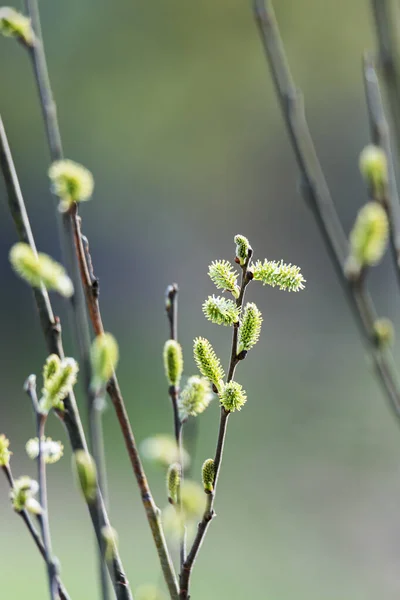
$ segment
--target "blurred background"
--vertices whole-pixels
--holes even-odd
[[[179,337],[185,351],[185,374],[193,375],[192,339],[199,334],[210,339],[219,355],[228,363],[231,332],[206,322],[200,309],[204,298],[215,291],[206,271],[212,259],[234,258],[233,236],[238,232],[248,236],[258,258],[282,259],[300,265],[308,283],[304,293],[288,294],[254,284],[248,291],[265,316],[261,339],[237,373],[250,398],[243,411],[231,417],[216,506],[218,517],[212,525],[193,573],[193,600],[258,598],[286,600],[395,600],[400,592],[400,435],[371,370],[310,212],[297,192],[298,175],[248,1],[186,1],[70,0],[64,3],[41,0],[44,35],[66,156],[89,167],[96,180],[95,196],[81,211],[101,288],[101,303],[106,328],[117,337],[122,352],[118,374],[138,442],[154,433],[172,433],[172,418],[161,357],[168,331],[163,302],[164,289],[173,281],[179,282]],[[362,51],[376,47],[368,1],[279,0],[275,6],[295,77],[306,95],[308,119],[346,232],[367,196],[358,172],[358,153],[369,140],[361,72]],[[11,440],[13,475],[35,474],[35,465],[25,456],[24,443],[35,434],[30,404],[21,389],[27,374],[40,373],[46,352],[29,288],[10,271],[7,254],[16,237],[1,180],[0,227],[0,367],[1,373],[0,428]],[[1,109],[39,249],[60,259],[54,208],[47,177],[49,160],[34,83],[27,55],[15,42],[0,39]],[[99,598],[93,536],[85,506],[75,486],[70,467],[70,453],[61,424],[52,417],[47,432],[67,445],[64,459],[48,469],[53,548],[61,562],[63,578],[74,600]],[[104,416],[113,523],[120,534],[120,549],[132,587],[160,581],[158,562],[112,407]],[[0,478],[0,588],[2,598],[40,600],[47,597],[46,570],[23,525],[10,509],[6,482]],[[380,314],[399,324],[399,305],[392,267],[388,259],[371,275],[370,286]],[[216,401],[202,417],[192,471],[199,480],[201,463],[214,453],[219,411]],[[163,472],[148,465],[149,478],[159,506],[166,505]],[[55,311],[63,318],[66,353],[74,354],[65,304],[54,296]],[[77,394],[84,413],[82,393]]]

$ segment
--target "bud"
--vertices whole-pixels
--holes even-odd
[[[13,507],[16,512],[20,512],[26,510],[36,515],[41,514],[42,510],[40,504],[34,497],[37,493],[39,489],[39,486],[37,482],[26,476],[22,476],[14,481],[13,487],[10,493],[10,497],[12,502]]]
[[[227,326],[231,326],[239,321],[239,309],[233,301],[220,297],[215,297],[214,295],[208,297],[208,299],[204,302],[202,307],[205,317],[213,323]]]
[[[183,421],[190,416],[196,416],[202,413],[207,408],[213,397],[210,383],[208,379],[197,376],[193,376],[188,379],[187,383],[180,396],[178,402],[180,417]]]
[[[50,166],[48,174],[52,184],[52,192],[59,197],[61,201],[59,207],[60,212],[67,212],[71,207],[74,202],[81,202],[89,200],[93,192],[94,184],[93,176],[87,168],[73,161],[64,159],[55,162]]]
[[[46,254],[40,253],[36,254],[28,244],[20,242],[15,244],[10,251],[9,258],[14,271],[23,279],[33,287],[39,287],[43,284],[48,291],[56,291],[61,295],[65,297],[70,297],[73,293],[73,284],[62,265],[56,262]]]
[[[213,261],[209,267],[209,271],[208,273],[210,278],[217,288],[231,292],[235,298],[239,297],[240,290],[237,284],[237,273],[233,270],[231,264],[227,261],[222,260],[218,261]]]
[[[177,504],[178,500],[179,490],[181,478],[181,468],[179,463],[173,463],[169,468],[167,474],[167,489],[168,499],[171,504]]]
[[[9,450],[9,446],[10,442],[8,438],[3,434],[1,434],[0,437],[0,467],[6,467],[9,465],[11,453]]]
[[[387,245],[389,228],[387,215],[383,207],[378,202],[370,202],[363,207],[359,212],[354,226],[350,235],[350,239],[351,255],[357,262],[360,267],[377,265],[383,257]]]
[[[180,381],[183,369],[183,362],[182,349],[179,343],[174,340],[168,340],[165,344],[163,353],[165,373],[169,384],[175,386],[179,386]]]
[[[118,545],[118,535],[116,530],[109,525],[102,527],[101,532],[102,536],[105,543],[105,558],[107,562],[111,562],[115,557],[117,553]]]
[[[240,326],[238,334],[238,351],[239,355],[243,351],[248,351],[256,344],[259,338],[263,319],[260,311],[254,303],[247,303],[243,312]]]
[[[215,475],[214,460],[210,458],[206,460],[203,464],[202,469],[202,478],[204,490],[207,493],[212,493],[214,489],[214,481]]]
[[[83,495],[88,503],[92,503],[96,499],[97,491],[97,475],[96,466],[92,456],[83,450],[77,450],[73,456],[73,462]]]
[[[359,163],[359,167],[362,175],[370,188],[374,198],[382,198],[388,183],[388,168],[386,154],[379,146],[373,145],[367,145],[360,154]]]
[[[216,355],[210,343],[206,338],[199,337],[194,340],[194,357],[196,364],[202,375],[208,379],[219,389],[223,387],[224,372],[219,359]]]
[[[63,455],[63,451],[64,449],[63,444],[59,441],[55,441],[50,437],[42,437],[41,446],[41,453],[45,463],[50,465],[59,461]],[[25,448],[28,456],[33,460],[37,458],[39,454],[39,441],[37,437],[29,440],[26,444]]]
[[[375,321],[374,326],[374,331],[375,337],[378,347],[382,349],[387,348],[393,345],[395,336],[393,323],[389,319],[385,318],[380,318]]]
[[[96,389],[106,384],[112,375],[117,365],[119,357],[119,350],[118,345],[114,337],[109,333],[103,333],[95,338],[91,347],[91,357],[92,371],[93,373],[92,386]]]
[[[44,386],[42,392],[42,397],[39,404],[42,411],[47,413],[52,407],[63,411],[63,401],[71,391],[77,380],[77,375],[79,367],[76,361],[72,358],[56,359],[54,354],[47,359],[43,372],[44,376]]]
[[[292,291],[296,292],[300,290],[304,289],[305,280],[302,275],[299,267],[290,264],[286,264],[282,261],[278,262],[265,259],[263,264],[260,260],[250,266],[253,273],[253,279],[261,281],[265,285],[269,285],[272,287],[278,286],[280,290]]]
[[[234,381],[230,381],[232,382],[227,383],[222,393],[219,394],[220,402],[226,411],[230,412],[239,411],[247,401],[247,396],[241,385]]]
[[[248,258],[249,253],[252,249],[247,238],[239,234],[234,237],[234,239],[236,246],[236,257],[240,265],[243,266],[246,262]]]
[[[141,444],[141,451],[144,457],[160,466],[167,467],[173,463],[180,462],[180,453],[175,438],[170,435],[164,435],[160,434],[145,439]],[[190,462],[190,457],[186,450],[182,449],[182,453],[183,467],[187,467]]]
[[[7,37],[14,37],[24,45],[30,47],[34,46],[35,38],[30,19],[26,17],[11,7],[2,7],[0,10],[0,33]]]

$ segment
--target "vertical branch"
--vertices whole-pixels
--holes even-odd
[[[373,365],[375,373],[396,419],[400,422],[400,390],[398,378],[391,353],[378,347],[374,329],[376,318],[376,310],[365,286],[365,279],[352,281],[345,276],[344,267],[349,252],[348,243],[339,219],[317,155],[305,116],[301,93],[295,85],[291,74],[271,2],[267,0],[253,0],[254,16],[269,65],[282,113],[301,175],[301,190],[304,198],[311,209],[329,256]]]
[[[385,83],[386,90],[394,127],[397,147],[397,152],[400,151],[400,77],[399,52],[399,41],[395,25],[394,2],[391,0],[371,0],[371,5],[378,44],[379,59],[379,63]]]
[[[25,524],[35,544],[46,563],[46,553],[45,548],[39,534],[34,525],[26,509],[17,512]],[[60,600],[71,600],[58,574],[56,574],[55,577],[57,588],[57,590]],[[14,487],[14,480],[11,469],[9,465],[5,465],[1,467],[11,489]]]
[[[51,600],[57,600],[57,593],[56,570],[52,555],[51,539],[48,510],[46,466],[42,446],[44,438],[47,413],[43,413],[40,408],[36,393],[36,376],[30,376],[25,384],[25,388],[32,402],[33,409],[35,414],[38,442],[38,454],[37,459],[39,491],[39,502],[41,507],[41,511],[38,515],[38,519],[40,526],[44,549],[45,559],[47,566],[50,596]]]
[[[220,408],[220,420],[218,437],[216,451],[214,461],[214,474],[213,491],[207,494],[207,504],[202,519],[198,525],[198,530],[189,552],[181,570],[180,577],[180,600],[190,600],[189,589],[190,591],[190,581],[193,567],[210,524],[215,515],[214,506],[217,486],[223,454],[229,416],[231,413],[222,406]],[[227,383],[233,380],[236,368],[241,359],[238,355],[237,346],[239,323],[235,323],[233,327],[231,354],[227,378]],[[252,255],[252,250],[250,247],[247,259],[242,268],[242,276],[240,292],[236,301],[236,305],[240,310],[243,305],[246,288],[251,279],[248,273],[248,268]]]
[[[36,249],[29,220],[21,191],[3,123],[0,117],[0,165],[6,185],[9,209],[12,216],[19,239],[29,244],[36,253]],[[43,286],[34,290],[34,297],[40,320],[41,326],[49,354],[55,353],[62,359],[64,355],[61,332],[61,326],[58,318],[54,317],[47,292]],[[82,450],[87,451],[87,444],[74,394],[71,392],[64,400],[65,411],[56,413],[65,425],[73,451]],[[132,600],[132,596],[119,554],[115,552],[110,570],[112,575],[118,600]],[[99,493],[99,502],[101,513],[101,523],[106,526],[110,525],[106,509]],[[96,508],[90,505],[89,509],[90,515],[95,531],[98,519]],[[96,533],[98,544],[102,544],[102,538]]]
[[[181,478],[178,490],[178,505],[181,516],[183,516],[182,506],[181,489],[184,482],[183,437],[183,423],[180,417],[178,403],[180,389],[176,385],[172,385],[168,388],[173,410],[175,439],[177,445],[178,451]],[[170,339],[177,342],[178,338],[177,334],[178,328],[178,285],[175,283],[168,286],[165,296],[166,298],[165,306],[170,328]],[[186,537],[187,535],[185,523],[182,532],[182,537],[180,545],[180,567],[182,567],[186,559]]]

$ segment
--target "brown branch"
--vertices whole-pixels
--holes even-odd
[[[294,83],[289,67],[271,2],[263,0],[253,0],[254,15],[271,72],[282,113],[301,174],[301,188],[303,196],[312,211],[330,259],[347,300],[372,363],[377,377],[394,416],[400,422],[400,387],[392,355],[388,350],[383,350],[378,346],[374,328],[377,316],[373,302],[365,286],[364,278],[353,281],[347,278],[344,268],[349,251],[348,243],[335,208],[322,168],[318,159],[305,116],[302,95]]]

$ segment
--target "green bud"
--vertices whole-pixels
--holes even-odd
[[[302,275],[299,267],[290,264],[286,264],[282,261],[278,262],[265,259],[263,264],[260,260],[251,265],[254,280],[259,280],[265,285],[269,285],[272,287],[278,286],[280,290],[292,291],[296,292],[300,290],[304,289],[305,280]]]
[[[196,364],[202,375],[208,379],[219,389],[223,387],[224,372],[219,359],[216,355],[210,343],[206,338],[199,337],[194,340],[194,357]]]
[[[222,393],[219,394],[220,402],[226,411],[230,412],[239,411],[247,401],[247,396],[241,385],[234,381],[230,381],[232,382],[227,383]]]
[[[16,273],[33,287],[39,287],[43,284],[48,291],[56,291],[61,295],[65,297],[70,297],[73,293],[73,284],[62,266],[47,255],[42,253],[36,254],[28,244],[20,242],[14,245],[10,251],[9,258],[12,266]]]
[[[231,264],[228,261],[222,260],[211,262],[208,273],[210,278],[217,288],[231,292],[235,298],[239,297],[240,290],[237,283],[238,274],[232,268]]]
[[[210,383],[207,378],[196,376],[192,376],[188,380],[179,398],[178,402],[180,417],[183,421],[190,416],[196,416],[202,413],[209,405],[213,397]]]
[[[109,525],[105,526],[101,529],[101,533],[105,544],[105,558],[107,562],[111,562],[115,557],[117,553],[118,545],[118,534],[116,530]]]
[[[8,438],[3,434],[1,434],[0,437],[0,467],[5,467],[9,465],[11,453],[9,450],[9,446],[10,442]]]
[[[63,455],[64,445],[59,441],[55,441],[48,437],[42,437],[41,447],[41,451],[45,464],[51,464],[55,463],[59,461]],[[26,444],[25,448],[28,456],[33,460],[37,458],[39,454],[39,442],[37,437],[29,440]]]
[[[247,238],[239,234],[234,237],[234,239],[236,246],[236,258],[238,263],[242,266],[246,263],[249,253],[252,249],[249,242]]]
[[[203,515],[206,504],[206,499],[203,488],[197,482],[185,479],[181,487],[181,494],[182,510],[186,519],[196,519]]]
[[[174,463],[168,468],[167,477],[167,489],[168,499],[171,504],[177,504],[181,479],[181,468],[179,463]]]
[[[247,303],[243,312],[240,326],[238,334],[238,353],[250,350],[257,342],[259,338],[262,324],[262,314],[254,303]]]
[[[204,302],[202,307],[205,317],[213,323],[227,326],[231,326],[239,321],[239,310],[234,302],[231,300],[226,299],[222,297],[215,297],[214,295],[208,297],[208,299]]]
[[[382,258],[386,249],[388,239],[389,229],[387,214],[382,206],[376,202],[369,202],[359,212],[354,226],[350,235],[350,239],[351,255],[360,267],[377,265]]]
[[[83,166],[73,161],[64,159],[55,162],[50,166],[48,174],[52,184],[52,190],[61,200],[59,207],[60,212],[67,212],[71,207],[74,202],[81,202],[89,200],[93,193],[94,183],[93,177],[89,170]]]
[[[379,146],[371,145],[367,145],[360,154],[359,163],[360,171],[369,186],[374,197],[381,198],[388,183],[388,168],[386,154]]]
[[[83,450],[77,450],[73,456],[73,462],[80,486],[85,499],[89,504],[95,501],[97,493],[97,475],[96,466],[92,456]]]
[[[374,332],[377,344],[381,349],[386,348],[392,346],[394,342],[395,335],[393,323],[389,319],[385,318],[380,318],[375,321],[374,326]]]
[[[182,349],[179,343],[174,340],[168,340],[164,346],[163,359],[164,357],[164,365],[166,377],[170,385],[179,386],[183,370],[183,360]]]
[[[16,512],[20,512],[26,510],[36,515],[41,514],[42,509],[38,501],[33,497],[38,493],[39,487],[38,483],[34,480],[26,476],[22,476],[14,481],[13,487],[10,493],[10,497],[12,502],[13,507]]]
[[[47,413],[52,407],[63,411],[63,401],[71,391],[77,380],[77,375],[79,367],[76,361],[72,358],[65,358],[61,360],[55,355],[50,355],[43,370],[44,378],[44,384],[42,392],[42,397],[39,404],[42,411]]]
[[[169,467],[173,463],[180,462],[180,453],[175,438],[170,435],[159,434],[145,439],[141,444],[141,451],[144,457],[158,465],[165,467]],[[183,466],[186,467],[190,464],[190,457],[186,450],[182,449]]]
[[[26,17],[11,7],[2,7],[0,10],[0,33],[5,36],[10,37],[14,37],[24,45],[30,47],[34,46],[35,38],[30,19]]]
[[[91,360],[93,376],[92,385],[95,389],[106,384],[112,375],[117,365],[119,357],[119,350],[118,345],[113,335],[109,333],[103,333],[95,338],[91,347]]]
[[[202,469],[202,478],[204,490],[207,493],[212,493],[214,489],[214,483],[215,473],[214,460],[210,458],[206,460],[203,464]]]

